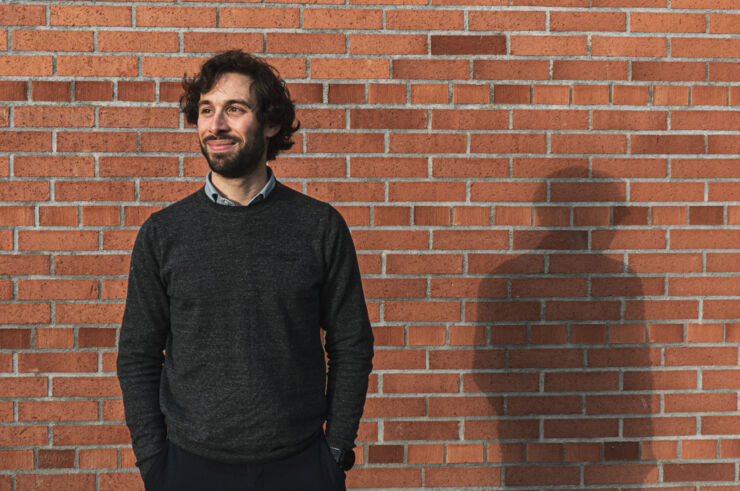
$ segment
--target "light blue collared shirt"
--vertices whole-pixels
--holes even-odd
[[[214,202],[221,205],[232,206],[241,206],[240,204],[228,199],[220,193],[212,183],[211,178],[212,171],[209,171],[206,177],[205,190],[206,195]],[[266,199],[276,186],[276,180],[274,174],[268,165],[267,169],[268,175],[268,180],[266,184],[257,195],[254,196],[246,206],[251,205],[259,201]]]

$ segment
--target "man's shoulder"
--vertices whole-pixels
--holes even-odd
[[[289,206],[295,207],[297,211],[303,211],[312,214],[319,214],[323,216],[329,214],[338,213],[332,205],[326,202],[305,194],[286,185],[278,181],[276,189],[280,193],[276,193],[280,200],[284,202]]]

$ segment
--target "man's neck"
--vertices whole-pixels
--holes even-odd
[[[230,200],[243,206],[248,204],[264,187],[268,181],[268,174],[266,164],[262,163],[255,172],[247,176],[236,178],[226,178],[215,172],[211,173],[211,181],[214,187],[225,197]]]

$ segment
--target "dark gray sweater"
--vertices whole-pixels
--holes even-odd
[[[210,202],[202,190],[152,215],[140,229],[132,254],[127,300],[119,342],[118,371],[127,423],[131,434],[138,466],[160,451],[166,438],[192,452],[208,458],[231,463],[257,463],[277,460],[298,452],[317,434],[326,419],[329,445],[340,448],[353,448],[365,398],[373,351],[373,338],[363,295],[354,247],[346,224],[335,208],[278,184],[268,200],[246,207],[227,207]],[[321,329],[325,330],[329,368],[327,380]]]

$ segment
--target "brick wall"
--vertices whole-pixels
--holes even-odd
[[[266,56],[289,82],[303,127],[294,149],[271,164],[282,182],[336,205],[351,225],[359,254],[377,345],[374,374],[358,443],[359,466],[347,478],[351,488],[378,488],[633,489],[738,490],[740,439],[738,345],[740,338],[740,3],[736,0],[369,0],[253,3],[164,1],[70,2],[15,0],[0,7],[0,323],[0,489],[141,489],[125,425],[115,369],[117,329],[122,314],[130,249],[139,225],[153,211],[200,188],[206,168],[192,130],[178,113],[179,79],[216,51],[237,47]]]

